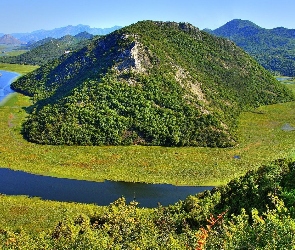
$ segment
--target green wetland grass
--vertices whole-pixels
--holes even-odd
[[[30,65],[26,65],[14,64],[0,63],[0,70],[2,70],[16,72],[22,75],[22,74],[26,74],[38,68],[39,66]]]
[[[135,146],[63,146],[39,145],[27,142],[21,135],[21,125],[27,114],[25,110],[31,103],[29,98],[20,94],[14,93],[4,105],[0,107],[1,128],[0,155],[0,166],[17,170],[21,170],[37,174],[59,177],[98,181],[108,180],[153,183],[168,183],[178,185],[221,185],[236,177],[243,175],[250,169],[254,169],[263,164],[279,158],[295,156],[294,144],[295,138],[295,131],[285,131],[281,128],[286,124],[295,127],[295,102],[264,106],[250,112],[241,113],[237,134],[239,140],[238,144],[231,148],[163,147]]]

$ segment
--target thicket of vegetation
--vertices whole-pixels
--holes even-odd
[[[271,249],[293,249],[295,242],[295,187],[293,182],[295,175],[295,164],[292,160],[284,159],[262,167],[255,171],[250,171],[244,176],[231,181],[228,185],[195,195],[168,207],[160,206],[154,209],[146,209],[138,208],[136,201],[126,205],[125,199],[121,198],[103,209],[97,210],[91,205],[88,210],[84,208],[80,208],[83,213],[74,216],[79,210],[78,205],[72,204],[74,212],[70,212],[70,205],[64,206],[53,206],[57,209],[63,209],[65,216],[60,219],[56,226],[39,231],[31,232],[26,231],[26,225],[20,226],[21,223],[16,223],[18,227],[14,227],[14,222],[8,221],[6,226],[0,224],[0,241],[3,249]],[[22,206],[12,203],[9,197],[1,196],[0,201],[7,202],[5,213],[14,213],[21,221],[23,214],[30,217],[33,212],[31,206],[37,201],[28,199],[22,202],[28,202]],[[46,213],[42,216],[48,218]],[[1,206],[1,210],[5,207]]]
[[[295,76],[295,34],[294,30],[281,27],[273,29],[265,29],[260,27],[249,21],[239,20],[234,20],[213,31],[210,31],[210,33],[227,38],[235,42],[235,43],[246,51],[257,60],[260,64],[273,73],[278,75],[291,76]]]
[[[214,37],[188,24],[167,23],[144,21],[122,29],[93,42],[70,56],[57,59],[16,81],[12,86],[16,90],[34,97],[35,105],[23,129],[25,137],[30,141],[43,144],[94,145],[127,145],[131,144],[181,146],[191,145],[196,146],[224,147],[234,145],[236,139],[234,134],[238,115],[241,111],[262,105],[293,100],[293,95],[248,55],[232,43],[221,38]]]
[[[65,54],[65,50],[68,53],[78,50],[87,45],[88,41],[94,37],[93,36],[85,32],[74,36],[67,35],[59,39],[53,38],[47,38],[27,46],[23,48],[30,50],[17,56],[6,56],[0,57],[0,62],[5,63],[17,64],[36,65],[42,65],[48,63],[53,60],[60,57]]]

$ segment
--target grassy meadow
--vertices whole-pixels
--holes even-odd
[[[4,105],[0,106],[0,115],[1,119],[0,128],[1,133],[0,150],[0,167],[9,168],[42,175],[98,181],[109,180],[155,183],[168,183],[178,185],[221,185],[251,169],[254,169],[263,164],[278,158],[295,156],[294,144],[295,138],[295,131],[285,131],[281,128],[286,124],[295,127],[295,102],[265,106],[252,111],[241,114],[237,133],[239,141],[237,146],[230,148],[165,147],[133,146],[63,146],[39,145],[27,142],[20,133],[22,123],[26,117],[26,109],[31,103],[30,98],[14,92],[7,100]],[[19,72],[23,74],[34,69],[21,65],[5,65],[1,64],[0,68]],[[291,89],[295,85],[287,84]]]

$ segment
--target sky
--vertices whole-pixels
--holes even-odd
[[[295,4],[295,0],[1,0],[0,5],[0,33],[6,33],[4,34],[30,32],[41,29],[48,30],[63,27],[69,25],[77,25],[79,24],[88,25],[93,28],[108,28],[116,25],[120,26],[124,26],[144,20],[186,22],[188,22],[201,29],[207,28],[211,29],[215,29],[234,19],[249,20],[264,28],[287,27],[285,28],[295,29],[295,20],[294,16]]]

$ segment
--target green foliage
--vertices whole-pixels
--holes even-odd
[[[231,217],[229,221],[224,222],[210,231],[205,245],[205,249],[290,249],[294,249],[295,239],[295,220],[288,215],[276,210],[269,210],[263,214],[259,214],[257,210],[253,208],[251,215],[254,221],[250,223],[248,218],[249,216],[243,209],[240,215]]]
[[[196,214],[195,221],[191,221],[200,229],[196,234],[198,239],[197,249],[289,249],[293,249],[295,242],[295,230],[294,203],[290,203],[290,198],[285,190],[289,190],[289,194],[294,192],[294,186],[290,181],[294,175],[294,162],[289,159],[283,159],[262,167],[255,171],[251,171],[241,178],[233,180],[225,186],[203,194],[199,194],[196,198],[189,197],[180,205],[186,212],[186,217],[191,218],[192,214]],[[206,203],[206,208],[207,222],[202,215],[203,208],[201,207],[202,201]],[[219,199],[212,199],[215,195]],[[191,206],[193,200],[195,205]]]
[[[13,83],[12,88],[35,98],[35,109],[24,126],[24,135],[28,140],[42,144],[93,145],[119,145],[140,144],[147,145],[227,147],[235,144],[235,132],[237,124],[237,117],[241,111],[261,105],[293,100],[293,95],[244,52],[228,41],[211,36],[188,24],[167,23],[146,21],[126,27],[99,40],[94,40],[86,47],[69,56],[57,59]],[[137,49],[138,59],[131,53]]]
[[[126,205],[124,198],[120,198],[105,209],[105,212],[99,215],[89,216],[82,214],[75,217],[66,217],[59,221],[54,228],[49,230],[49,233],[42,232],[32,235],[28,234],[23,230],[19,230],[13,231],[4,229],[0,231],[0,245],[5,249],[17,248],[28,249],[123,249],[183,249],[186,244],[186,236],[178,233],[175,231],[173,219],[166,213],[167,209],[163,208],[152,210],[140,209],[136,207],[136,201]]]

